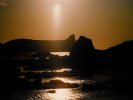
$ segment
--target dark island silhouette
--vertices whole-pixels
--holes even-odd
[[[126,41],[113,47],[111,47],[105,50],[97,50],[93,45],[93,44],[92,40],[83,36],[80,36],[78,40],[76,42],[74,34],[73,36],[72,34],[68,39],[64,40],[54,40],[56,41],[40,40],[20,39],[14,40],[4,43],[5,44],[0,43],[0,65],[1,69],[0,72],[0,76],[2,81],[1,84],[4,84],[0,86],[3,91],[9,91],[17,89],[33,89],[50,88],[50,85],[45,85],[41,83],[41,78],[43,77],[62,76],[80,76],[84,78],[86,78],[93,79],[95,75],[108,75],[112,78],[111,79],[107,81],[101,79],[102,83],[94,85],[83,84],[83,90],[86,90],[91,87],[91,90],[104,89],[110,89],[114,91],[123,92],[128,92],[133,90],[133,74],[132,70],[133,62],[132,58],[133,56],[133,41]],[[35,70],[42,69],[40,70],[49,69],[60,69],[61,67],[62,66],[67,66],[68,68],[72,68],[75,73],[71,72],[59,73],[61,72],[55,73],[33,73],[35,72],[23,73],[22,69],[31,70]],[[76,87],[79,85],[77,84],[69,84],[58,81],[52,81],[53,83],[51,84],[60,84],[60,86],[58,87],[53,86],[54,88],[71,87]],[[66,51],[71,52],[69,56],[58,57],[60,56],[50,54],[51,51],[60,52]],[[29,79],[31,78],[35,79],[32,83],[27,80]],[[22,80],[21,76],[26,76]]]
[[[2,47],[1,49],[4,54],[3,56],[5,57],[7,54],[7,58],[10,54],[10,56],[14,56],[18,54],[18,55],[23,53],[36,52],[40,53],[53,52],[69,51],[70,51],[71,48],[75,42],[75,37],[76,36],[72,35],[70,36],[65,40],[52,40],[54,41],[50,40],[39,40],[23,39],[18,39],[9,41],[3,44],[4,45],[0,44],[1,48]]]

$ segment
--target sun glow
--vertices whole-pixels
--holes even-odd
[[[60,21],[61,17],[60,19],[61,14],[60,16],[61,12],[61,4],[59,3],[54,3],[53,10],[53,18],[54,28],[54,32],[57,33],[59,32],[60,25]]]
[[[56,19],[59,18],[60,12],[60,5],[61,4],[58,3],[54,4],[54,16]]]

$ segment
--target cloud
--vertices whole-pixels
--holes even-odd
[[[0,0],[0,6],[7,6],[7,0]]]

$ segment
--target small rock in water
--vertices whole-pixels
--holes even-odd
[[[56,91],[54,90],[50,90],[45,93],[56,93]]]

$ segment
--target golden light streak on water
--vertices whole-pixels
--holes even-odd
[[[53,78],[45,78],[41,81],[44,83],[50,82],[52,80],[59,80],[65,83],[76,83],[81,84],[85,82],[85,80],[82,80],[76,79],[73,77],[55,77]]]
[[[55,93],[47,93],[47,96],[48,100],[78,100],[78,99],[83,97],[84,95],[80,92],[77,91],[73,89],[54,89]],[[43,99],[44,100],[45,100],[45,94]],[[52,90],[47,90],[50,91]],[[49,95],[48,96],[48,94],[49,94]]]
[[[69,56],[70,52],[50,52],[51,54],[61,56]]]
[[[60,69],[51,70],[47,69],[43,70],[29,71],[22,71],[26,73],[28,72],[41,73],[45,72],[44,73],[46,72],[48,73],[57,72],[63,72],[61,73],[65,72],[69,72],[73,70],[70,68],[62,68]]]

